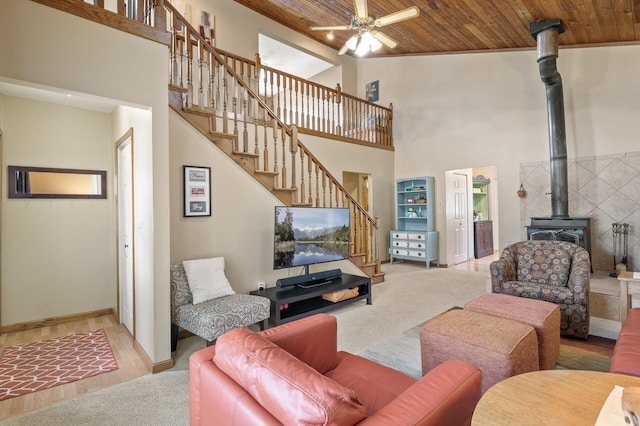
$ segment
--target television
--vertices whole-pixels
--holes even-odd
[[[305,275],[309,275],[309,265],[349,259],[350,214],[350,208],[289,207],[285,206],[275,206],[274,238],[274,270],[302,266]]]

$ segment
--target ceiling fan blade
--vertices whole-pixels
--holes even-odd
[[[412,7],[389,14],[375,20],[375,27],[381,27],[398,22],[409,19],[417,17],[420,15],[420,9],[416,6],[412,6]]]
[[[361,20],[365,20],[368,18],[367,1],[368,0],[354,0],[354,5],[355,15]]]
[[[310,26],[309,29],[313,31],[324,30],[331,31],[336,30],[347,30],[351,29],[351,25],[343,25],[339,26]]]
[[[378,40],[390,48],[394,48],[399,44],[395,40],[383,33],[382,32],[376,31],[377,32],[372,32],[373,36]]]
[[[347,43],[345,43],[338,52],[338,55],[344,55],[348,49]]]

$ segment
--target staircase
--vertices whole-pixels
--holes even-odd
[[[156,33],[140,30],[140,36],[153,37],[168,45],[170,54],[169,74],[169,106],[275,196],[284,206],[345,207],[351,211],[350,260],[376,283],[385,281],[380,267],[378,221],[368,213],[302,143],[298,135],[304,133],[392,150],[392,110],[343,94],[339,85],[333,89],[261,65],[258,55],[253,61],[213,48],[169,2],[161,0],[139,0],[147,14],[140,14],[138,21]],[[101,9],[105,4],[96,6],[71,0],[33,0],[40,3],[107,24],[115,23],[124,30],[133,32],[138,22],[124,22],[124,9],[113,13]]]
[[[305,96],[303,91],[288,90],[298,86],[292,78],[283,78],[261,67],[259,60],[251,62],[212,48],[188,22],[169,4],[165,2],[171,29],[169,102],[172,109],[238,164],[285,205],[317,207],[348,207],[351,213],[350,260],[375,282],[384,281],[384,274],[380,269],[377,220],[369,215],[302,143],[296,123],[313,123],[323,129],[341,128],[341,109],[335,105],[341,101],[324,87],[320,97]],[[312,109],[305,109],[305,104],[316,106]]]
[[[184,92],[178,88],[171,86],[170,91],[170,105],[173,110],[217,146],[275,196],[285,205],[319,207],[330,206],[349,207],[351,211],[352,234],[350,238],[350,260],[372,279],[372,283],[378,283],[384,281],[384,273],[380,271],[379,262],[372,257],[373,237],[377,238],[377,229],[375,223],[357,204],[337,183],[334,177],[317,165],[309,166],[314,170],[310,173],[323,182],[326,196],[327,187],[331,188],[327,197],[312,196],[307,200],[301,200],[298,194],[299,190],[294,187],[284,187],[278,186],[278,180],[281,176],[278,172],[274,171],[263,170],[259,167],[261,155],[244,151],[236,150],[239,144],[238,137],[232,134],[212,130],[210,123],[214,121],[221,121],[220,117],[192,108],[184,108],[183,103]],[[304,146],[300,145],[300,157],[304,161],[305,157],[312,158]],[[282,166],[286,171],[286,161]]]

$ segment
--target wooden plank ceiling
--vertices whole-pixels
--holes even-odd
[[[413,55],[528,49],[534,48],[536,43],[529,32],[529,23],[552,19],[561,19],[567,31],[558,38],[561,46],[636,44],[640,43],[640,0],[396,0],[368,0],[368,15],[377,18],[414,5],[418,6],[421,12],[419,17],[386,26],[380,30],[400,43],[393,50],[385,47],[367,56]],[[310,26],[329,26],[348,25],[354,12],[353,0],[234,0],[239,3],[275,21],[337,50],[345,43],[354,31],[333,31],[334,40],[327,39],[328,31],[309,31]]]

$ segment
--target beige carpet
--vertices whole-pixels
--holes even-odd
[[[360,302],[345,307],[332,313],[338,318],[338,345],[339,349],[357,353],[383,340],[402,333],[447,309],[454,306],[462,306],[467,302],[486,292],[487,277],[483,274],[449,269],[440,269],[434,268],[427,270],[423,265],[396,263],[392,265],[387,264],[382,267],[387,274],[383,283],[373,286],[372,297],[372,305],[367,306]]]
[[[390,337],[377,344],[362,351],[359,355],[400,371],[419,380],[422,375],[419,335],[422,323],[399,334]],[[610,364],[610,357],[598,352],[561,343],[559,358],[555,369],[575,369],[608,372]]]
[[[444,269],[426,269],[422,266],[410,264],[395,264],[382,267],[387,273],[385,282],[374,286],[372,291],[373,305],[366,305],[363,300],[332,312],[338,317],[339,338],[338,347],[343,350],[360,353],[381,342],[394,338],[448,308],[461,305],[486,291],[486,278],[484,274]],[[204,346],[204,341],[196,337],[180,340],[174,359],[177,365],[168,371],[144,377],[2,421],[6,425],[189,425],[188,356]]]

